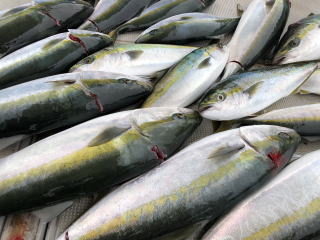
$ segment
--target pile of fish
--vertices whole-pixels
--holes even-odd
[[[235,17],[222,17],[200,12],[214,4],[215,0],[106,0],[94,1],[72,0],[35,0],[31,3],[0,12],[0,140],[6,148],[14,137],[35,135],[45,133],[46,137],[17,152],[0,159],[0,216],[26,212],[32,212],[47,219],[60,208],[60,214],[77,197],[99,192],[106,194],[68,228],[57,240],[250,240],[296,240],[320,238],[320,150],[301,157],[295,153],[303,138],[320,136],[320,103],[293,107],[266,112],[267,107],[293,94],[320,94],[320,15],[312,14],[290,26],[282,38],[292,5],[289,0],[252,0],[247,9]],[[222,124],[218,131],[183,148],[186,141],[199,126],[203,118]],[[117,39],[123,32],[143,30],[134,43],[118,45]],[[229,36],[231,42],[223,44]]]

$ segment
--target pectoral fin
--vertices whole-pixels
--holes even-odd
[[[249,98],[253,97],[254,95],[260,88],[263,84],[263,82],[260,82],[256,83],[245,90],[244,91],[245,94],[248,94]]]
[[[198,69],[200,69],[207,68],[211,66],[211,57],[209,57],[205,59],[198,65]]]
[[[98,146],[107,142],[120,135],[130,129],[130,127],[126,128],[122,128],[112,127],[113,128],[108,128],[106,129],[98,135],[93,139],[92,139],[88,145],[89,147],[93,147]]]
[[[134,60],[140,57],[143,53],[143,51],[141,50],[132,50],[134,51],[129,51],[125,53],[132,59],[130,60]]]
[[[238,152],[245,147],[245,145],[244,143],[239,141],[240,142],[232,145],[231,145],[227,143],[219,147],[209,154],[208,159],[219,157],[226,155],[234,154]]]

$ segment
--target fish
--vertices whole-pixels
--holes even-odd
[[[204,220],[184,228],[177,230],[174,232],[152,239],[153,240],[199,240],[203,236],[205,229],[209,222],[208,220]]]
[[[130,105],[147,96],[152,92],[153,84],[146,79],[119,74],[108,73],[104,72],[76,72],[74,73],[61,74],[44,78],[13,86],[0,91],[0,137],[8,137],[23,134],[36,134],[55,129],[70,126],[104,114],[110,113]]]
[[[111,48],[106,48],[94,54],[83,59],[72,67],[69,72],[86,71],[104,71],[129,75],[153,78],[159,75],[159,73],[168,69],[180,61],[184,57],[196,49],[195,47],[159,44],[124,44],[126,45],[121,45]]]
[[[230,52],[230,57],[223,76],[222,79],[225,79],[241,70],[246,70],[252,66],[264,53],[277,43],[287,22],[290,10],[290,0],[253,0],[243,14],[232,38],[229,44]]]
[[[150,5],[151,0],[100,0],[95,7],[94,11],[90,17],[79,27],[79,29],[107,33],[141,13],[144,9]]]
[[[189,54],[170,70],[156,85],[153,92],[145,101],[141,107],[187,107],[203,95],[208,88],[217,81],[218,78],[222,72],[228,60],[229,54],[227,47],[219,45],[211,45],[211,46],[200,48]]]
[[[140,34],[137,39],[135,43],[168,43],[175,44],[188,43],[193,41],[210,39],[213,37],[231,32],[235,29],[240,19],[241,18],[228,18],[216,17],[210,14],[202,13],[187,13],[174,16],[161,21],[150,27]]]
[[[255,193],[247,198],[232,210],[208,231],[202,240],[246,240],[269,239],[285,240],[318,239],[320,230],[320,191],[319,187],[320,159],[319,160],[320,152],[320,150],[307,154],[289,165],[277,176]]]
[[[77,28],[93,11],[93,7],[87,2],[80,0],[76,0],[72,1],[68,0],[35,0],[30,3],[19,6],[11,9],[5,10],[0,13],[0,57],[3,57],[14,51],[32,43],[67,30],[69,28]],[[68,12],[64,10],[68,8]]]
[[[133,110],[120,112],[100,117],[81,124],[41,140],[19,151],[0,160],[0,216],[48,206],[90,193],[108,189],[143,173],[158,165],[172,155],[201,122],[201,116],[193,110],[180,108],[151,108]]]
[[[18,84],[44,77],[66,72],[71,66],[84,57],[92,53],[112,44],[111,38],[107,35],[101,33],[82,30],[69,30],[68,32],[57,34],[29,45],[14,52],[1,59],[0,60],[0,89],[2,89]]]
[[[320,69],[317,69],[309,78],[300,88],[299,91],[300,94],[313,94],[320,95]]]
[[[319,29],[320,21],[320,15],[319,14],[315,15],[312,15],[297,22],[290,25],[286,33],[281,40],[279,44],[278,49],[274,57],[274,64],[286,64],[296,62],[300,62],[316,60],[320,60],[320,44],[318,40],[320,33],[320,27]]]
[[[281,126],[294,129],[302,136],[320,136],[320,104],[308,104],[310,105],[305,105],[286,108],[272,111],[253,118],[244,119],[244,120],[239,121],[243,124],[255,124],[253,125],[262,124],[269,124]]]
[[[233,75],[212,87],[202,99],[199,105],[199,110],[204,118],[220,121],[233,120],[250,116],[263,110],[277,101],[294,93],[297,92],[300,87],[311,75],[317,68],[317,62],[310,62],[308,63],[296,63],[285,65],[273,66],[251,71]]]
[[[179,152],[159,166],[139,177],[119,187],[104,197],[61,234],[57,240],[64,240],[66,235],[71,239],[94,240],[99,239],[118,240],[122,239],[139,240],[145,240],[154,238],[205,219],[217,217],[242,198],[249,189],[277,174],[287,163],[300,141],[300,136],[293,130],[276,126],[249,126],[212,135],[190,145]]]
[[[209,6],[215,2],[215,0],[160,0],[149,7],[142,11],[140,15],[130,20],[117,28],[113,31],[108,34],[114,39],[118,37],[116,36],[120,33],[145,29],[160,21],[173,16],[184,13],[196,12],[200,11]]]

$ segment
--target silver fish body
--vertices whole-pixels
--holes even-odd
[[[201,122],[199,114],[192,110],[177,108],[153,108],[133,110],[121,112],[97,118],[61,132],[33,144],[7,157],[0,160],[0,215],[6,215],[14,212],[38,208],[97,191],[107,189],[139,175],[157,165],[176,150]]]
[[[263,110],[272,104],[281,99],[288,96],[298,90],[302,84],[306,81],[317,68],[317,63],[313,62],[308,63],[297,63],[279,66],[275,66],[243,73],[233,75],[224,81],[213,86],[203,98],[199,106],[199,109],[203,117],[213,120],[234,120],[250,116],[258,112]]]
[[[320,190],[319,186],[320,162],[320,151],[315,151],[304,156],[298,160],[292,163],[270,182],[254,194],[249,197],[241,203],[228,214],[208,232],[202,240],[265,240],[284,240],[319,239],[320,225]]]
[[[94,31],[103,32],[107,33],[115,28],[131,19],[137,15],[151,3],[151,0],[100,0],[95,7],[94,11],[87,21],[80,26],[80,29]]]
[[[147,28],[160,21],[169,17],[175,16],[175,15],[184,13],[200,11],[205,8],[212,4],[216,0],[160,0],[152,5],[146,9],[138,16],[132,19],[126,23],[117,28],[113,33],[110,33],[110,35],[116,37],[118,33],[122,33],[128,31],[133,31]]]
[[[78,27],[93,11],[93,7],[87,2],[80,0],[76,0],[72,1],[68,0],[34,0],[32,3],[21,5],[17,7],[0,12],[0,33],[1,37],[0,42],[0,58],[14,51],[27,45],[55,34],[66,31],[67,29]],[[68,8],[68,12],[64,10]]]
[[[0,137],[7,137],[19,134],[33,134],[68,126],[76,124],[104,114],[109,113],[132,104],[151,93],[153,86],[149,81],[141,78],[103,72],[77,72],[73,73],[62,74],[44,78],[13,86],[0,91]]]
[[[218,78],[222,72],[228,59],[228,48],[216,45],[202,48],[195,50],[184,58],[163,77],[156,85],[153,92],[146,100],[143,105],[143,107],[167,107],[171,106],[184,107],[188,106],[198,99]]]
[[[277,53],[275,54],[274,61],[275,64],[286,64],[295,62],[299,62],[316,60],[320,60],[320,45],[319,41],[320,31],[319,24],[320,26],[320,15],[312,15],[299,21],[289,26],[288,30],[282,39],[279,45]]]
[[[288,18],[290,7],[289,0],[253,0],[242,16],[237,28],[229,44],[230,52],[230,57],[223,78],[224,79],[242,69],[242,68],[247,69],[252,66],[259,57],[269,48],[277,42],[286,24]]]
[[[300,88],[299,91],[300,94],[313,94],[320,95],[320,69],[317,69],[308,79]]]
[[[205,232],[205,228],[209,221],[205,220],[203,221],[202,221],[184,228],[177,230],[174,232],[152,239],[153,240],[197,240],[201,239],[201,238]]]
[[[0,89],[21,83],[40,78],[60,73],[67,71],[70,67],[82,58],[111,44],[112,40],[107,35],[95,32],[80,30],[69,30],[69,32],[57,34],[22,48],[8,55],[0,60]]]
[[[207,218],[214,218],[218,216],[233,203],[239,200],[247,190],[279,171],[289,160],[300,140],[298,134],[293,130],[275,126],[251,126],[227,131],[207,137],[187,147],[158,167],[122,186],[109,194],[90,209],[61,235],[57,240],[63,240],[66,235],[72,239],[92,240],[97,239],[120,240],[120,239],[141,240],[151,239]]]
[[[306,105],[287,108],[283,109],[275,110],[265,114],[263,114],[257,117],[241,120],[241,123],[248,124],[269,124],[282,126],[294,129],[300,134],[304,136],[320,136],[320,104],[309,104],[311,105]]]
[[[197,48],[192,47],[171,45],[151,44],[130,44],[126,45],[122,45],[112,48],[107,48],[96,53],[82,60],[71,68],[69,72],[82,71],[104,71],[129,75],[136,76],[151,77],[155,76],[160,72],[168,69],[180,61],[184,57]]]
[[[236,27],[238,23],[240,18],[222,18],[213,16],[209,14],[203,13],[186,13],[174,16],[161,21],[152,26],[139,35],[135,43],[187,43],[192,41],[209,39],[207,38],[211,37],[216,36],[227,33],[233,31]]]

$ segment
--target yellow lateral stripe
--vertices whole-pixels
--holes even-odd
[[[211,174],[205,175],[197,179],[190,183],[190,185],[180,187],[177,191],[170,195],[161,197],[160,198],[145,204],[135,209],[129,211],[124,214],[113,219],[109,222],[101,226],[94,230],[92,230],[85,235],[79,239],[82,240],[97,239],[105,233],[114,231],[117,229],[129,224],[133,224],[141,218],[146,215],[150,215],[164,205],[169,203],[170,204],[176,202],[181,199],[186,198],[194,198],[190,195],[196,195],[207,186],[211,182],[218,181],[229,174],[238,167],[236,165],[242,164],[253,161],[256,161],[256,154],[253,150],[249,149],[241,154],[236,160],[229,163],[221,167]],[[187,193],[191,194],[186,196]]]
[[[320,212],[320,198],[316,198],[316,199],[309,203],[307,206],[296,211],[292,214],[284,217],[264,228],[244,239],[245,240],[267,239],[274,233],[281,230],[281,228],[300,220],[305,219],[309,217],[313,214],[317,212]]]
[[[46,176],[51,175],[60,171],[66,172],[68,170],[77,168],[84,164],[101,156],[116,150],[133,141],[141,137],[139,133],[134,130],[129,130],[126,134],[122,136],[104,144],[94,147],[87,147],[80,150],[76,152],[61,158],[42,165],[37,168],[31,169],[23,173],[6,180],[0,181],[0,191],[4,191],[8,188],[21,184],[28,179],[31,180],[32,178],[35,179],[44,175],[45,174]]]

